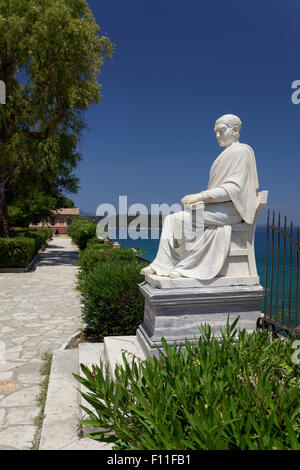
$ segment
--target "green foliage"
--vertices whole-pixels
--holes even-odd
[[[74,202],[70,199],[60,194],[59,188],[46,188],[46,191],[35,188],[37,183],[25,178],[26,184],[27,184],[26,189],[23,185],[24,181],[24,174],[22,174],[22,183],[17,180],[14,184],[10,184],[7,192],[8,214],[9,225],[11,226],[24,227],[41,222],[51,216],[57,209],[64,208],[74,207]],[[29,196],[28,194],[28,185],[31,189]]]
[[[41,230],[33,229],[28,229],[19,229],[13,232],[11,238],[0,238],[0,267],[10,268],[27,267],[30,262],[38,250],[45,244],[47,240],[51,239],[53,235],[52,229],[48,228],[42,228]]]
[[[116,261],[128,261],[128,262],[136,260],[136,254],[131,250],[123,248],[117,249],[113,249],[111,244],[106,244],[94,244],[90,245],[88,244],[85,250],[79,254],[79,259],[80,273],[79,277],[82,277],[82,273],[86,274],[93,268],[95,264],[99,262]]]
[[[89,240],[95,237],[96,233],[96,226],[88,222],[88,220],[84,217],[75,217],[72,222],[68,227],[67,232],[70,237],[74,243],[78,246],[80,250],[84,250]]]
[[[1,107],[1,125],[9,129],[7,136],[11,138],[11,145],[22,142],[27,144],[26,138],[35,139],[47,137],[61,127],[66,129],[66,125],[76,133],[82,128],[79,111],[100,100],[100,86],[97,79],[106,57],[112,57],[113,46],[108,37],[99,35],[100,30],[85,0],[52,0],[48,2],[41,0],[10,0],[10,2],[0,2],[0,48],[7,60],[1,60],[0,73],[6,84],[7,94],[7,105]],[[17,81],[17,72],[23,69],[26,80]],[[44,144],[42,149],[47,151],[47,142]],[[43,155],[46,160],[48,155]]]
[[[56,207],[57,209],[64,208],[74,208],[75,206],[75,204],[73,200],[65,196],[61,195],[59,195],[56,202]]]
[[[90,239],[87,244],[87,248],[88,248],[93,245],[101,245],[101,247],[106,246],[111,247],[111,245],[107,243],[108,244],[104,244],[104,239],[100,239],[96,237],[93,237],[95,238]]]
[[[77,150],[78,141],[84,126],[83,111],[100,100],[101,96],[98,78],[106,57],[111,59],[114,47],[107,35],[100,35],[100,28],[96,23],[86,0],[11,0],[0,2],[0,79],[6,83],[6,105],[0,107],[0,180],[6,183],[5,191],[0,191],[0,198],[4,201],[7,193],[10,199],[9,203],[20,209],[18,214],[13,210],[11,216],[21,216],[24,212],[21,202],[29,187],[47,195],[51,196],[62,188],[69,192],[78,186],[78,180],[72,173],[81,157]],[[6,204],[0,205],[0,232],[7,232],[3,219],[7,220]]]
[[[83,320],[87,325],[87,334],[99,341],[103,340],[103,336],[120,335],[128,335],[135,334],[137,327],[143,321],[144,299],[139,291],[138,284],[143,281],[143,276],[140,275],[141,266],[136,260],[124,254],[122,249],[102,250],[98,250],[100,260],[95,261],[92,256],[97,256],[96,250],[89,249],[88,257],[83,268],[88,272],[81,272],[79,279],[79,284],[83,306]],[[105,259],[108,253],[108,260]],[[126,259],[121,259],[123,255]],[[91,266],[95,262],[93,268]]]
[[[36,251],[37,251],[46,243],[47,237],[47,232],[45,231],[41,231],[29,229],[20,229],[15,232],[15,237],[22,237],[22,238],[26,237],[34,239],[35,243]]]
[[[102,340],[105,335],[124,334],[135,334],[136,329],[142,320],[144,300],[139,291],[138,284],[143,281],[140,271],[143,266],[137,260],[136,254],[133,250],[122,248],[113,248],[113,244],[94,237],[86,243],[86,248],[79,253],[79,262],[80,270],[78,276],[78,284],[81,292],[83,307],[83,320],[87,324],[86,333],[95,340]],[[78,235],[88,223],[86,218],[76,218],[69,228],[68,232],[74,241]]]
[[[115,368],[115,383],[111,379],[103,364],[93,366],[93,372],[81,363],[85,378],[74,375],[88,390],[83,396],[93,406],[93,411],[82,407],[90,418],[82,422],[87,426],[103,428],[103,431],[91,432],[90,437],[96,440],[114,443],[114,449],[139,450],[182,450],[186,449],[211,450],[258,450],[287,449],[300,450],[300,421],[299,366],[292,363],[292,342],[278,340],[271,342],[267,332],[256,332],[249,334],[244,330],[239,332],[236,340],[235,322],[231,327],[227,324],[221,344],[213,337],[209,326],[202,326],[202,337],[193,345],[186,341],[186,349],[167,346],[165,339],[158,359],[149,357],[143,362],[133,357],[130,362],[123,354],[123,365]]]
[[[31,223],[33,224],[38,223],[49,216],[55,208],[56,204],[56,198],[47,194],[40,192],[34,189],[29,193],[31,194],[24,197],[15,198],[13,204],[9,204],[8,210],[9,226],[19,226],[26,227]]]
[[[41,234],[42,233],[45,233],[46,235],[46,240],[50,240],[53,236],[53,230],[50,228],[44,228],[40,229]]]
[[[12,268],[27,267],[37,251],[36,246],[36,240],[32,238],[19,236],[21,237],[9,238],[0,238],[0,268]]]

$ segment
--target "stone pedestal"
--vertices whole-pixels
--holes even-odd
[[[258,283],[258,279],[252,281],[252,285],[228,285],[228,279],[224,281],[225,285],[220,284],[220,279],[205,285],[201,285],[201,281],[195,285],[195,280],[163,278],[167,281],[168,287],[159,286],[158,276],[147,276],[147,282],[143,282],[139,287],[145,299],[144,321],[137,330],[137,341],[145,354],[158,355],[156,346],[161,347],[161,337],[165,338],[168,344],[184,344],[186,339],[192,342],[199,337],[199,325],[209,322],[215,337],[220,337],[220,329],[225,327],[228,317],[231,324],[239,315],[240,317],[237,327],[251,332],[256,329],[256,322],[261,312],[261,304],[264,294],[264,288]],[[178,286],[181,281],[182,287]]]

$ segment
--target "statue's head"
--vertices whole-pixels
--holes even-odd
[[[231,114],[226,114],[217,119],[214,130],[218,141],[219,145],[226,148],[230,146],[234,142],[238,142],[239,140],[242,123],[239,117]]]

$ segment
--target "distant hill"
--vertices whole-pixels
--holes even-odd
[[[93,212],[89,211],[91,212],[87,212],[80,209],[80,216],[85,217],[93,216],[94,215]]]

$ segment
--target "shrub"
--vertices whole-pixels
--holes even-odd
[[[93,238],[89,240],[86,247],[95,246],[96,244],[96,246],[100,245],[101,247],[106,246],[112,246],[111,244],[107,243],[105,245],[104,240],[105,239],[100,239],[96,237],[93,237]]]
[[[50,240],[53,236],[53,230],[50,228],[44,228],[40,229],[40,232],[44,233],[43,232],[46,234],[46,240]]]
[[[0,238],[0,267],[11,268],[27,267],[30,262],[34,256],[36,252],[36,241],[32,238],[19,236],[14,238]]]
[[[110,250],[114,257],[106,262],[96,262],[92,268],[79,276],[79,285],[81,292],[83,307],[83,320],[87,325],[86,333],[98,341],[103,340],[104,336],[117,335],[128,335],[135,334],[137,327],[143,321],[144,299],[139,290],[138,284],[145,279],[140,275],[141,265],[135,260],[122,259],[113,253],[121,251],[122,250]],[[105,252],[101,252],[100,257],[105,256]],[[91,258],[87,263],[93,264]],[[93,252],[91,256],[97,255]]]
[[[47,232],[43,231],[39,231],[34,229],[21,229],[16,231],[15,236],[18,237],[22,237],[22,238],[26,237],[34,239],[36,248],[36,252],[37,251],[46,243],[47,237]]]
[[[87,242],[91,239],[95,237],[96,233],[96,225],[89,223],[87,218],[81,217],[75,217],[72,221],[67,230],[68,235],[70,236],[73,242],[78,246],[80,250],[84,250],[86,248]]]
[[[112,381],[102,362],[91,371],[85,365],[80,366],[86,377],[74,376],[90,391],[82,394],[95,411],[82,407],[89,417],[83,424],[103,429],[88,436],[96,440],[115,443],[114,449],[139,450],[223,450],[238,449],[245,450],[300,449],[300,423],[299,366],[292,363],[292,342],[278,340],[270,342],[267,332],[256,332],[249,334],[244,330],[239,332],[235,343],[235,323],[224,330],[221,344],[212,336],[210,326],[202,327],[202,336],[194,346],[186,341],[186,349],[168,346],[163,339],[164,348],[158,359],[149,357],[143,362],[133,357],[130,364],[123,354],[123,365],[118,365],[115,370],[116,381]]]
[[[111,260],[122,261],[135,261],[136,257],[135,253],[131,250],[123,248],[117,249],[113,249],[111,244],[106,244],[100,245],[94,244],[90,245],[88,244],[85,250],[79,254],[79,264],[81,272],[80,271],[79,277],[81,277],[82,273],[88,273],[93,267],[96,263],[101,262],[106,262]]]

